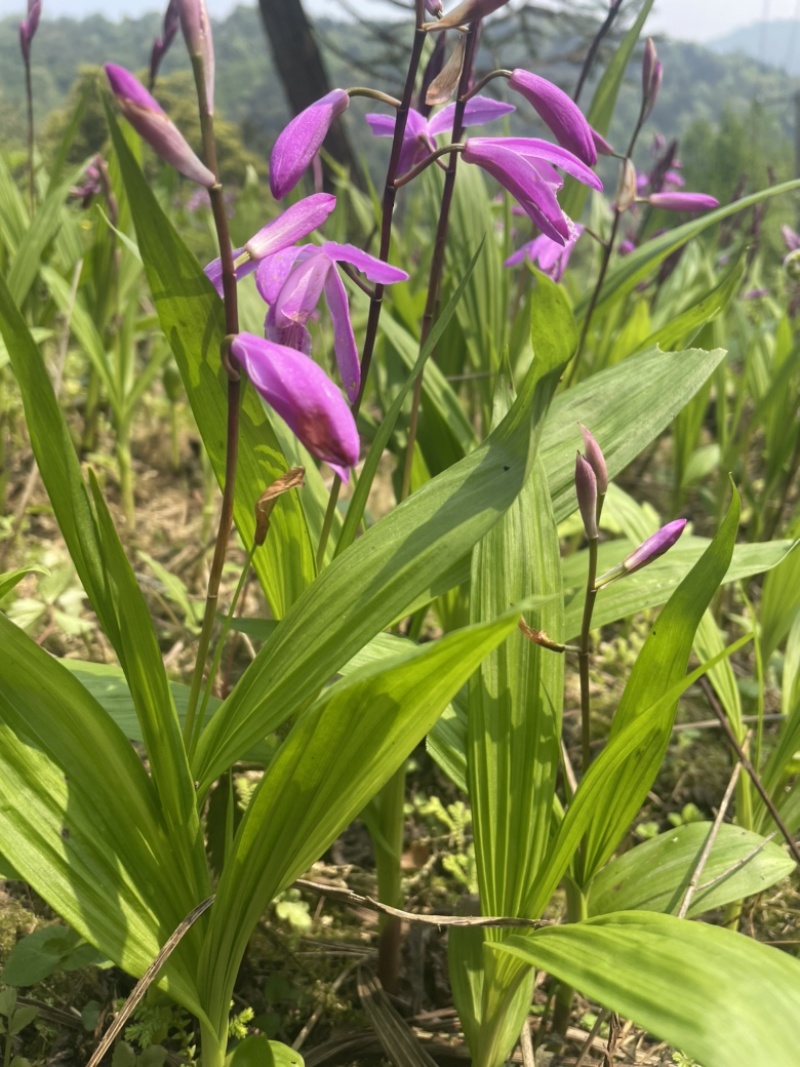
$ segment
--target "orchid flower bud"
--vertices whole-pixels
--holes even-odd
[[[591,540],[596,540],[598,536],[597,517],[597,506],[598,486],[594,470],[588,460],[578,452],[576,456],[575,481],[576,493],[579,507],[587,537]]]
[[[285,422],[309,452],[330,465],[343,481],[348,481],[348,469],[358,461],[360,444],[354,418],[340,391],[315,362],[303,353],[249,333],[239,333],[231,344],[231,353],[244,368],[252,384],[269,405]]]
[[[189,54],[194,63],[199,62],[202,66],[206,100],[205,105],[208,114],[214,114],[214,83],[215,63],[211,25],[205,0],[175,0],[182,30]]]
[[[595,583],[595,588],[599,588],[622,576],[633,573],[647,565],[668,551],[679,539],[687,523],[687,519],[678,519],[667,524],[645,541],[631,553],[619,564],[598,578]]]
[[[595,438],[585,426],[580,425],[581,432],[583,437],[585,458],[592,468],[596,478],[598,496],[605,496],[608,488],[608,473],[605,459],[601,449]]]
[[[650,195],[646,201],[653,206],[674,211],[698,212],[711,209],[719,206],[719,201],[714,197],[706,194],[677,192],[659,192]]]
[[[294,188],[320,148],[334,120],[346,110],[350,102],[349,94],[343,89],[335,89],[293,118],[277,138],[270,157],[270,187],[273,196],[279,200]]]
[[[611,145],[597,130],[592,127],[591,132],[592,138],[598,155],[602,155],[611,157],[615,155],[615,150]]]
[[[214,174],[200,161],[183,136],[155,100],[132,74],[123,68],[109,62],[104,68],[120,109],[130,123],[159,156],[178,170],[183,175],[209,188],[217,183]]]
[[[506,4],[509,0],[465,0],[437,23],[435,29],[446,29],[473,23],[487,16]]]
[[[20,47],[26,66],[29,62],[30,58],[30,46],[33,38],[37,30],[41,14],[41,0],[28,0],[27,9],[27,17],[19,26]]]
[[[590,167],[597,163],[597,150],[592,129],[578,106],[565,92],[548,80],[525,70],[515,69],[508,81],[508,87],[521,94],[533,107],[555,136],[557,141]]]
[[[152,46],[150,68],[150,89],[154,86],[162,62],[173,41],[180,23],[176,0],[170,0],[164,19],[161,37],[156,38]]]
[[[621,213],[628,209],[635,202],[637,191],[637,178],[635,169],[630,159],[626,158],[623,162],[615,195],[615,209]]]
[[[658,61],[655,46],[652,38],[648,38],[645,47],[642,68],[643,111],[642,122],[646,119],[652,111],[657,99],[663,75],[663,65]]]

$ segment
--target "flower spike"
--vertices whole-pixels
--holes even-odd
[[[108,63],[104,68],[112,90],[119,106],[126,118],[162,159],[174,166],[181,174],[209,188],[216,183],[215,175],[200,160],[157,102],[130,72],[114,64]]]

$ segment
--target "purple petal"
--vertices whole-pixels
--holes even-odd
[[[598,493],[602,495],[606,494],[608,486],[608,475],[606,461],[598,443],[592,434],[585,426],[581,425],[580,427],[584,442],[584,451],[586,459],[592,468],[596,478]]]
[[[268,310],[265,320],[265,336],[267,340],[296,350],[307,356],[311,356],[312,342],[311,333],[304,324],[294,323],[288,326],[281,326],[277,324],[276,319],[275,308],[271,306]]]
[[[719,206],[719,201],[712,196],[706,194],[674,192],[652,193],[648,198],[648,202],[653,206],[669,210],[694,212],[708,210]]]
[[[215,175],[199,159],[156,101],[130,72],[114,64],[106,64],[104,68],[119,107],[129,122],[158,155],[185,176],[208,188],[216,183]]]
[[[490,139],[467,139],[463,155],[464,161],[481,166],[512,194],[542,231],[554,240],[563,245],[570,236],[569,226],[552,190],[540,177],[535,169],[522,156],[503,147]]]
[[[316,252],[316,246],[300,246],[286,249],[266,257],[257,265],[256,276],[256,286],[260,295],[269,306],[275,304],[284,285],[299,256],[309,251]]]
[[[591,133],[598,155],[612,156],[615,154],[613,148],[610,144],[598,131],[591,127]]]
[[[325,296],[332,322],[334,338],[334,351],[340,376],[349,400],[352,404],[358,396],[360,381],[360,370],[359,355],[352,327],[346,291],[336,269],[332,269],[327,275],[324,286]]]
[[[245,248],[253,260],[259,260],[291,245],[323,224],[335,206],[336,198],[332,194],[318,193],[307,197],[289,207],[248,241]]]
[[[781,228],[782,237],[787,251],[791,252],[800,248],[800,236],[789,226],[785,224]]]
[[[473,143],[477,140],[489,141],[534,160],[542,160],[559,167],[583,183],[599,191],[603,189],[602,183],[596,174],[570,151],[538,138],[510,138],[499,138],[471,139]]]
[[[463,123],[464,127],[479,126],[517,110],[514,106],[488,97],[477,96],[469,100],[465,108]],[[429,120],[428,127],[429,133],[433,136],[452,130],[455,103],[450,103]]]
[[[204,272],[220,296],[223,296],[222,271],[222,267],[221,258],[217,258],[209,263],[204,269]],[[237,281],[255,269],[256,264],[251,261],[249,261],[235,268],[235,275]],[[232,254],[234,261],[242,255],[245,250],[242,248],[232,250]]]
[[[567,219],[571,231],[571,235],[563,246],[559,243],[542,234],[521,248],[504,262],[506,266],[513,266],[523,261],[526,257],[532,262],[538,263],[539,269],[557,282],[561,281],[564,274],[573,249],[583,230],[583,226],[573,223]]]
[[[365,115],[365,119],[369,126],[373,135],[379,137],[389,137],[393,136],[396,123],[396,115],[385,115],[377,113],[369,113]]]
[[[560,143],[589,165],[597,163],[597,151],[590,126],[580,109],[568,95],[552,83],[537,75],[517,68],[507,82],[509,87],[521,93],[534,108]]]
[[[371,280],[386,285],[408,280],[408,273],[373,256],[350,244],[341,244],[334,242],[324,242],[320,249],[334,262],[343,262],[348,263],[367,276]]]
[[[282,327],[288,326],[294,323],[306,324],[314,311],[322,292],[326,276],[333,267],[331,259],[321,251],[316,252],[291,271],[282,288],[275,303],[275,322]]]
[[[687,523],[687,519],[679,519],[665,525],[630,554],[623,562],[621,566],[624,573],[629,574],[645,566],[669,550],[677,541],[681,535]]]
[[[295,186],[321,146],[332,123],[349,105],[350,98],[345,90],[334,89],[295,117],[283,130],[276,141],[270,157],[270,188],[275,199],[281,199]]]
[[[232,354],[244,368],[251,382],[264,399],[287,424],[306,448],[318,458],[326,462],[346,481],[348,477],[348,468],[358,461],[360,446],[355,422],[348,406],[338,389],[317,364],[302,353],[248,333],[240,333],[231,345]]]

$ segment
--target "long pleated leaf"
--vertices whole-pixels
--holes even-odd
[[[800,1036],[800,960],[732,931],[654,913],[623,912],[575,924],[541,929],[529,936],[515,935],[491,949],[498,955],[506,954],[547,971],[607,1007],[630,1019],[707,1067],[726,1067],[745,1063],[755,1067],[796,1067]]]

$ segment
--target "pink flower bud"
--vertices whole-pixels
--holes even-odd
[[[162,159],[174,166],[181,174],[207,187],[213,186],[216,182],[214,174],[203,164],[190,147],[183,136],[155,100],[132,74],[123,68],[109,63],[104,68],[111,87],[121,111],[134,128]]]
[[[281,199],[294,188],[320,148],[333,122],[349,106],[350,98],[345,90],[335,89],[311,105],[294,118],[284,129],[276,140],[270,159],[270,187],[275,199]]]
[[[608,475],[606,462],[601,449],[594,437],[586,427],[582,425],[580,427],[584,442],[585,457],[595,474],[598,494],[602,496],[606,494],[608,486]]]
[[[648,38],[645,47],[642,66],[643,114],[644,120],[650,115],[657,99],[663,75],[663,66],[658,60],[653,38]]]
[[[37,30],[41,14],[41,0],[28,0],[27,11],[27,17],[19,26],[20,47],[26,66],[29,62],[30,56],[30,46],[33,38]]]
[[[591,540],[598,538],[598,532],[596,516],[598,487],[595,473],[590,463],[578,452],[576,457],[575,480],[576,494],[587,537]]]
[[[661,192],[651,194],[646,201],[653,206],[674,211],[698,212],[711,209],[719,206],[719,201],[714,197],[706,194],[678,192]]]
[[[595,583],[595,588],[599,588],[625,575],[630,574],[644,567],[668,551],[679,539],[687,523],[687,519],[678,519],[667,524],[644,542],[630,554],[619,564],[598,578]]]

